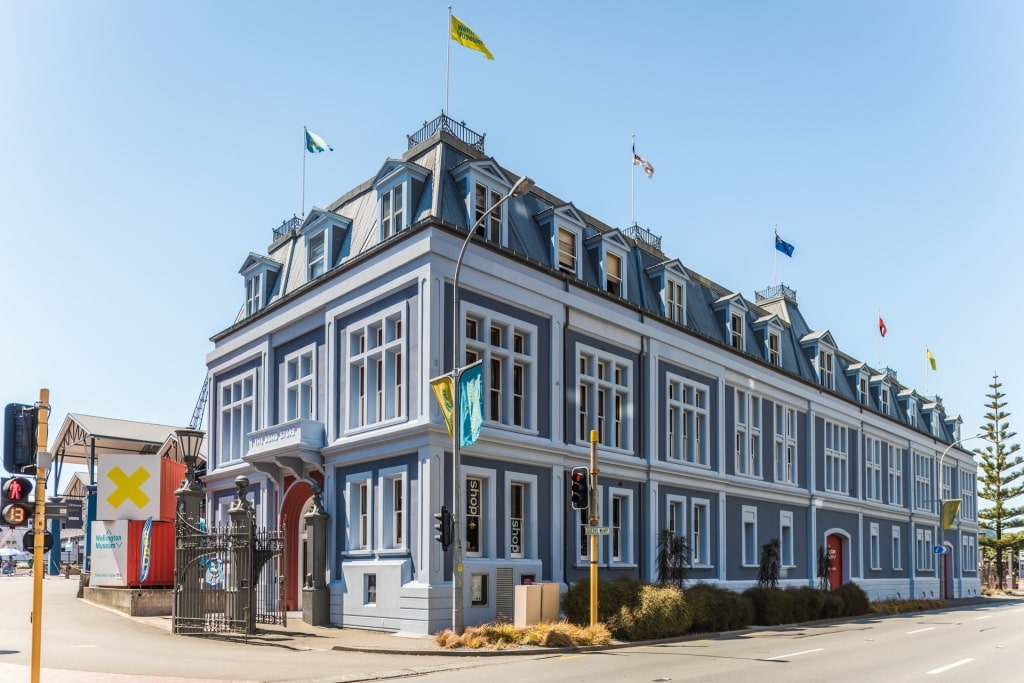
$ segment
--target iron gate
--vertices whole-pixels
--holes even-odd
[[[249,524],[230,524],[207,529],[202,519],[196,527],[179,511],[176,523],[175,589],[171,628],[175,634],[200,635],[227,633],[253,634],[257,623],[287,625],[285,598],[285,577],[283,573],[284,530],[254,529],[248,516]]]

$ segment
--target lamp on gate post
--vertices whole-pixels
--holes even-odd
[[[461,346],[459,306],[459,278],[464,257],[470,242],[478,229],[490,215],[510,198],[520,196],[529,191],[534,185],[534,181],[523,175],[513,186],[510,191],[496,202],[478,218],[469,231],[463,243],[456,263],[453,281],[452,310],[453,325],[452,344],[452,439],[453,465],[453,523],[454,527],[453,590],[453,631],[460,636],[464,633],[463,604],[464,589],[463,584],[463,545],[462,517],[464,512],[461,502],[461,473],[460,452],[462,432],[462,419],[460,405],[460,362]]]
[[[944,539],[946,527],[946,503],[951,502],[958,502],[958,499],[952,499],[948,501],[942,498],[943,478],[944,472],[943,468],[944,464],[944,460],[949,451],[960,444],[967,441],[982,438],[987,438],[987,434],[978,434],[957,440],[948,445],[943,451],[940,457],[937,475],[938,481],[940,507],[939,508],[940,525],[938,543],[937,545],[944,548],[945,544]],[[947,580],[946,573],[946,560],[940,559],[943,568],[941,581],[942,581],[939,593],[940,597],[950,597],[945,595],[946,585]],[[950,490],[952,491],[955,482],[951,479],[950,484]]]
[[[177,429],[174,433],[178,444],[182,460],[186,466],[186,478],[182,486],[191,490],[199,490],[201,485],[196,478],[196,467],[201,444],[205,436],[205,431],[190,429]]]

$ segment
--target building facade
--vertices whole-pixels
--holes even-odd
[[[519,179],[484,152],[484,137],[442,115],[408,138],[408,150],[327,207],[281,224],[265,255],[249,254],[242,266],[245,301],[233,325],[216,335],[208,361],[210,387],[206,516],[225,523],[237,476],[245,474],[261,523],[287,529],[288,609],[302,608],[303,584],[315,571],[326,570],[332,624],[431,634],[452,624],[452,560],[434,538],[434,513],[453,503],[452,442],[429,381],[452,371],[453,351],[484,368],[484,423],[478,440],[460,455],[466,624],[512,616],[514,585],[531,582],[571,583],[589,572],[587,519],[569,506],[568,472],[589,463],[591,429],[598,431],[598,512],[609,533],[598,538],[598,561],[602,579],[624,574],[654,580],[658,532],[667,529],[686,538],[692,550],[690,578],[742,591],[755,583],[762,544],[779,539],[784,585],[818,585],[818,553],[825,549],[833,559],[832,585],[855,581],[873,598],[963,596],[979,593],[974,460],[960,445],[960,421],[937,399],[903,386],[893,370],[873,368],[839,348],[830,331],[807,324],[791,288],[776,285],[747,298],[699,275],[689,265],[662,253],[658,236],[643,228],[615,229],[538,187],[495,208]],[[326,568],[306,567],[304,517],[320,490],[328,521]],[[468,230],[479,223],[462,264],[457,298],[452,289],[457,260]],[[941,528],[941,500],[962,501],[952,528]],[[462,349],[453,349],[452,326],[459,328]]]

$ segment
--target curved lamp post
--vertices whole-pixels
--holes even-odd
[[[453,282],[452,309],[453,326],[452,343],[452,442],[453,464],[453,541],[454,547],[453,570],[453,631],[460,636],[464,631],[464,604],[462,527],[461,478],[460,450],[462,433],[462,418],[460,404],[461,347],[459,305],[459,279],[463,260],[469,245],[479,227],[501,206],[511,197],[517,197],[529,191],[534,185],[534,181],[523,175],[507,193],[479,217],[469,231],[463,243],[456,263]]]
[[[949,451],[960,444],[967,441],[982,438],[987,438],[987,434],[978,434],[957,440],[948,445],[943,451],[940,457],[937,475],[939,491],[939,521],[940,525],[938,542],[940,546],[944,547],[945,540],[944,536],[945,529],[944,511],[946,500],[942,498],[943,478],[944,472],[943,467],[945,458]],[[946,562],[944,558],[941,563],[942,564],[943,572],[940,596],[944,596],[946,587]],[[950,485],[951,491],[955,482],[951,480]]]

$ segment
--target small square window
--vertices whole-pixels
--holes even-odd
[[[488,603],[488,575],[484,574],[473,574],[471,577],[471,602],[472,606],[486,606]]]
[[[365,596],[364,598],[365,604],[369,605],[376,604],[377,588],[376,574],[364,574],[365,584]]]

